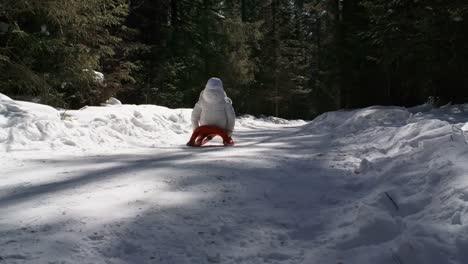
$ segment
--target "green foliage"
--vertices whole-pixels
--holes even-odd
[[[235,14],[231,1],[209,0],[185,1],[167,0],[157,2],[143,1],[135,2],[129,18],[129,24],[142,30],[142,41],[152,48],[140,56],[144,67],[141,75],[137,79],[137,88],[130,94],[124,94],[130,97],[136,102],[143,100],[147,103],[163,104],[172,107],[192,107],[209,77],[216,76],[224,80],[228,92],[232,97],[242,96],[249,85],[254,82],[257,69],[253,52],[262,34],[258,31],[259,23],[243,23],[240,19],[240,13]]]
[[[192,107],[209,77],[216,76],[222,79],[238,113],[276,115],[289,118],[312,118],[323,111],[380,104],[414,105],[422,103],[432,96],[442,102],[463,102],[468,100],[468,34],[468,5],[467,1],[333,0],[158,0],[2,0],[0,6],[0,91],[11,96],[19,95],[38,96],[46,103],[58,106],[76,108],[88,104],[98,104],[114,94],[125,103],[148,103],[176,107]],[[105,82],[99,81],[94,71],[105,73]]]
[[[468,100],[468,93],[466,87],[468,82],[466,62],[468,55],[465,48],[468,43],[468,39],[465,33],[468,20],[467,14],[468,4],[464,1],[386,1],[382,0],[340,1],[320,1],[315,7],[318,12],[324,12],[321,21],[322,50],[319,55],[321,63],[319,71],[326,93],[319,94],[316,104],[320,104],[320,98],[327,99],[334,108],[353,107],[361,107],[376,104],[414,105],[424,103],[429,96],[439,97],[442,102],[463,102]]]
[[[431,95],[439,96],[445,101],[456,101],[460,102],[468,99],[468,93],[462,91],[466,89],[466,75],[467,71],[465,63],[468,54],[465,48],[468,43],[466,32],[468,24],[468,3],[461,1],[363,1],[362,5],[364,6],[369,17],[369,28],[361,34],[370,47],[372,57],[383,72],[389,84],[387,88],[388,101],[396,102],[403,104],[416,101],[421,102]]]
[[[0,54],[4,59],[0,60],[0,68],[4,74],[0,75],[0,85],[3,91],[15,95],[27,95],[40,96],[43,102],[59,106],[79,107],[85,104],[97,104],[102,101],[107,84],[96,81],[96,77],[91,70],[103,71],[110,78],[105,78],[110,82],[118,82],[133,81],[129,73],[136,68],[132,63],[122,60],[126,56],[122,54],[115,66],[110,63],[117,56],[122,40],[118,35],[118,28],[124,20],[128,11],[126,1],[122,0],[36,0],[30,1],[22,0],[12,1],[3,1],[1,16],[5,17],[12,28],[2,39],[0,47]]]

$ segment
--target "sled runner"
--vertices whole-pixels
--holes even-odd
[[[234,145],[234,142],[231,137],[228,136],[224,130],[215,126],[211,126],[205,125],[199,127],[195,129],[188,143],[187,142],[187,146],[197,147],[201,146],[205,144],[209,141],[216,136],[218,136],[222,137],[224,146],[230,146]]]

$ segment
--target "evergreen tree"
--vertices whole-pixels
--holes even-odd
[[[1,2],[0,13],[8,25],[8,31],[1,36],[0,49],[0,84],[2,91],[15,95],[26,94],[40,96],[42,101],[53,105],[62,106],[78,107],[84,104],[96,104],[103,100],[103,95],[107,95],[119,87],[122,81],[131,81],[130,72],[135,66],[125,60],[125,53],[118,54],[122,40],[117,34],[125,29],[119,28],[127,13],[127,5],[125,0],[13,0],[5,0]],[[96,70],[106,73],[106,81],[101,81],[100,76],[94,74]],[[119,60],[112,60],[118,56]]]
[[[324,111],[381,104],[413,105],[423,103],[429,96],[439,97],[441,102],[464,102],[468,100],[467,37],[465,33],[468,24],[468,4],[462,1],[309,0],[158,0],[2,0],[0,4],[0,84],[2,92],[14,97],[20,95],[41,97],[42,102],[58,106],[79,107],[85,104],[98,104],[117,92],[123,103],[149,103],[175,107],[192,107],[209,77],[216,76],[224,80],[227,92],[233,99],[238,113],[274,115],[290,118],[311,118]],[[105,80],[101,81],[95,71],[104,72]]]
[[[468,54],[465,48],[468,43],[468,39],[465,32],[468,25],[468,3],[461,1],[416,1],[412,2],[392,1],[362,1],[370,18],[369,29],[363,32],[364,39],[370,47],[370,56],[381,72],[380,79],[385,81],[385,94],[389,103],[408,105],[420,103],[430,96],[440,97],[444,101],[461,102],[468,99],[467,84],[467,69],[465,65]]]
[[[138,27],[142,32],[142,36],[151,36],[140,40],[152,47],[144,57],[145,75],[149,77],[139,79],[141,93],[135,89],[134,93],[145,94],[146,102],[161,104],[173,107],[191,107],[196,100],[207,79],[213,76],[221,77],[225,82],[227,91],[234,97],[243,96],[243,91],[254,79],[255,65],[252,56],[252,50],[259,36],[258,27],[255,23],[242,23],[239,13],[234,9],[240,7],[234,5],[229,1],[200,0],[191,2],[172,0],[157,2],[147,1],[135,2],[136,7],[130,14],[129,23],[132,27]]]

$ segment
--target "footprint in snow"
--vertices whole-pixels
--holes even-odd
[[[266,262],[271,262],[272,260],[279,261],[284,261],[292,258],[292,256],[290,255],[278,252],[273,252],[262,256],[263,260]]]
[[[19,254],[14,254],[10,255],[0,256],[0,261],[7,260],[25,260],[29,259],[29,257]]]
[[[104,240],[104,236],[102,235],[94,234],[90,236],[87,237],[91,240],[94,241],[99,241]]]

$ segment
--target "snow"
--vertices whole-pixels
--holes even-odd
[[[113,97],[109,98],[107,101],[106,99],[105,105],[122,105],[121,101]]]
[[[103,84],[105,80],[105,77],[103,73],[93,70],[91,70],[91,72],[95,81],[98,83]],[[88,69],[83,69],[84,72],[90,72],[90,70]]]
[[[361,109],[325,113],[310,122],[266,117],[242,116],[236,122],[235,147],[214,147],[222,142],[217,138],[207,148],[189,148],[184,145],[190,135],[190,109],[173,109],[152,105],[108,105],[100,107],[86,107],[80,110],[58,110],[48,106],[12,100],[0,93],[0,263],[326,263],[393,264],[397,263],[452,264],[468,263],[468,105],[448,105],[438,109],[428,105],[411,108],[377,106]]]

